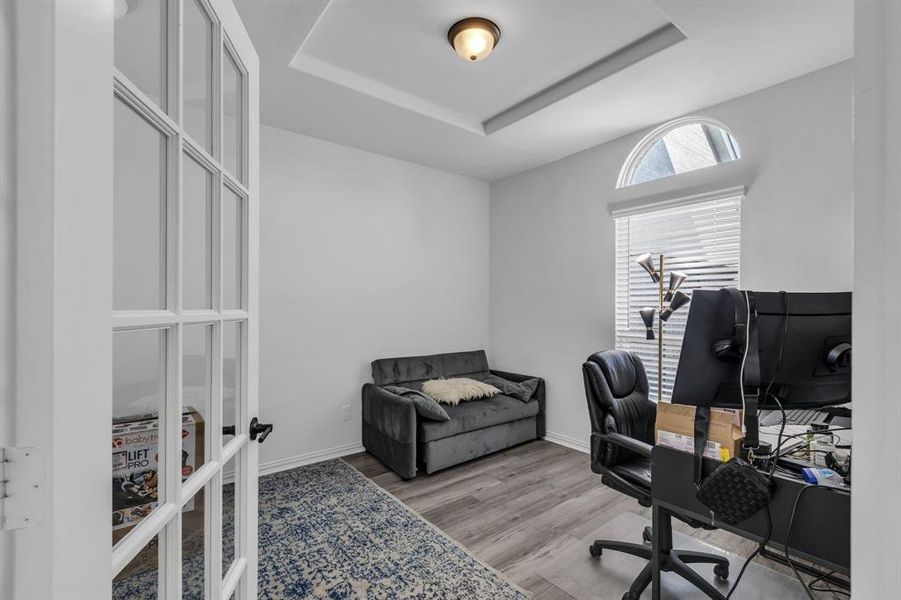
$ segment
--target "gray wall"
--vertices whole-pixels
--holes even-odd
[[[546,376],[548,383],[548,431],[573,444],[587,444],[589,428],[579,365],[591,352],[614,347],[614,222],[609,213],[611,205],[624,206],[738,185],[748,186],[743,208],[741,286],[757,290],[828,291],[852,289],[852,213],[851,124],[852,68],[848,62],[697,112],[724,122],[734,132],[744,157],[737,162],[615,191],[614,187],[625,157],[648,131],[642,131],[491,185],[491,226],[490,361],[498,367]]]
[[[261,132],[261,196],[260,417],[276,424],[275,432],[262,447],[262,464],[360,443],[360,387],[371,379],[369,361],[381,357],[488,348],[489,188],[487,183],[299,135],[263,125]],[[340,421],[342,405],[351,405],[352,420]]]

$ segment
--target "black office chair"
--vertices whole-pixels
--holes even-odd
[[[651,507],[651,449],[654,442],[654,428],[656,416],[656,404],[649,400],[647,375],[640,359],[636,354],[624,351],[610,350],[592,354],[583,365],[583,375],[591,422],[591,469],[601,475],[602,484],[635,498],[643,507]],[[710,583],[689,567],[688,563],[714,563],[716,576],[724,580],[729,577],[729,561],[718,555],[672,549],[661,557],[661,570],[675,572],[712,597],[721,598],[721,594]],[[622,552],[649,560],[622,600],[637,600],[652,580],[652,550],[650,544],[653,533],[649,526],[643,530],[644,544],[605,540],[594,540],[589,549],[591,556],[600,557],[604,549]],[[703,523],[686,520],[693,527],[705,527]],[[672,531],[662,532],[670,540]]]

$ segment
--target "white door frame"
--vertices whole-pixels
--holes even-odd
[[[14,445],[40,448],[46,470],[44,516],[39,526],[13,531],[13,599],[109,598],[110,546],[107,534],[111,509],[109,466],[111,351],[109,316],[112,309],[112,97],[109,80],[113,63],[112,2],[19,1],[15,4],[17,157],[15,391]]]
[[[901,501],[901,446],[898,429],[901,422],[901,399],[898,394],[898,366],[901,361],[901,322],[898,318],[898,302],[901,297],[901,274],[898,257],[901,252],[901,149],[894,135],[901,135],[901,4],[893,0],[857,0],[855,10],[854,178],[854,277],[853,322],[854,370],[852,395],[855,399],[852,502],[852,597],[863,599],[896,597],[901,586],[901,570],[897,564],[901,555],[901,524],[896,511]]]
[[[113,0],[78,1],[64,0],[16,0],[15,10],[17,198],[15,264],[15,378],[11,444],[40,448],[46,472],[44,517],[38,525],[8,533],[12,549],[9,567],[13,599],[33,600],[70,599],[100,600],[110,597],[112,554],[110,543],[110,450],[112,337],[111,333],[113,260]],[[248,405],[239,413],[238,431],[246,433],[250,417],[257,415],[259,156],[258,139],[259,109],[257,92],[246,95],[247,116],[244,133],[249,143],[245,163],[248,200],[245,204],[247,298],[244,348],[248,356],[245,389]],[[242,503],[253,518],[242,520],[239,535],[244,549],[243,572],[224,582],[223,599],[237,584],[239,598],[256,598],[257,443],[247,443],[239,469],[252,475],[240,489]],[[258,59],[231,0],[209,0],[247,71],[247,89],[258,89]],[[223,458],[245,444],[237,443],[223,450]],[[176,583],[170,580],[164,589],[174,593]]]
[[[14,310],[15,290],[15,133],[14,94],[15,84],[14,4],[0,2],[0,447],[12,445],[12,431],[15,360],[15,314]],[[0,598],[10,598],[12,594],[12,534],[0,530]]]

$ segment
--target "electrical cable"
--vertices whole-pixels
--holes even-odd
[[[831,435],[835,432],[842,431],[849,431],[852,429],[848,427],[837,427],[826,430],[818,431],[812,430],[802,433],[785,436],[784,439],[785,440],[810,436],[816,436]],[[777,459],[786,454],[791,450],[786,450],[786,452],[772,455]]]
[[[744,374],[747,357],[749,353],[750,325],[751,316],[750,313],[750,303],[749,294],[746,289],[743,293],[745,298],[746,306],[745,340],[739,374],[739,392],[741,396],[741,402],[744,413],[745,415],[746,413],[744,382]]]
[[[778,406],[781,414],[781,423],[777,441],[776,452],[781,451],[782,438],[786,425],[787,417],[783,405],[777,396],[770,393],[775,381],[782,362],[784,350],[788,335],[789,327],[790,301],[790,297],[784,290],[779,292],[783,300],[784,310],[782,328],[778,346],[778,350],[772,372],[772,375],[764,393],[763,401],[764,405],[771,396]],[[771,466],[770,477],[772,482],[773,471]]]
[[[836,594],[839,594],[850,598],[850,593],[845,590],[832,588],[829,581],[824,581],[837,573],[833,570],[825,573],[809,581],[807,585],[813,591],[826,593],[830,593],[834,599]],[[815,587],[819,582],[823,582],[823,587]]]
[[[791,537],[793,530],[795,518],[800,501],[803,496],[808,490],[817,489],[835,493],[849,493],[840,489],[813,485],[805,485],[799,491],[795,499],[792,510],[787,529],[784,547],[784,553],[786,560],[794,573],[796,577],[803,587],[810,600],[816,600],[808,584],[802,578],[790,556],[790,549]]]
[[[767,518],[767,532],[764,538],[752,554],[748,556],[738,574],[731,588],[726,596],[726,600],[730,599],[737,588],[746,570],[750,563],[765,547],[768,544],[772,534],[772,520],[769,506],[768,504],[763,507]]]
[[[767,520],[767,533],[753,553],[747,557],[726,597],[728,600],[736,590],[746,570],[752,560],[761,553],[769,542],[772,534],[772,519],[768,503],[764,508]],[[764,398],[765,402],[775,381],[776,376],[782,361],[784,346],[788,331],[789,302],[787,294],[783,290],[783,303],[785,307],[785,313],[783,319],[783,327],[780,337],[779,346],[770,381],[765,389]],[[749,348],[747,341],[750,328],[750,304],[747,291],[745,294],[747,306],[746,343],[742,361],[740,379],[740,389],[744,408],[744,367]],[[786,415],[781,403],[774,394],[772,397],[778,405],[782,415],[782,421],[777,448],[781,447],[781,441],[786,422]],[[769,470],[768,477],[772,484],[775,465],[775,460]]]

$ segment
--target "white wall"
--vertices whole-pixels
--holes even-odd
[[[491,255],[490,362],[503,368],[541,375],[548,380],[548,430],[575,444],[587,444],[589,429],[580,365],[591,352],[614,347],[614,222],[609,213],[611,205],[622,206],[742,184],[749,190],[743,208],[741,286],[761,290],[820,291],[850,290],[852,285],[852,189],[851,104],[853,76],[848,62],[697,112],[718,119],[731,128],[744,155],[739,161],[622,190],[613,190],[625,157],[647,131],[639,132],[542,167],[491,184]]]
[[[261,258],[260,417],[276,427],[262,448],[262,465],[313,452],[359,444],[361,438],[360,387],[371,380],[369,362],[375,358],[484,348],[488,346],[489,224],[489,188],[487,183],[264,126],[261,135]],[[352,420],[341,422],[341,405],[352,406]]]

